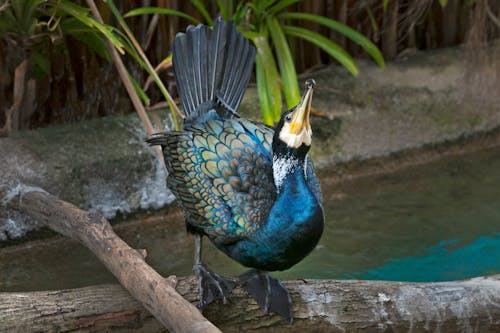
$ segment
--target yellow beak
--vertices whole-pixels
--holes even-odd
[[[316,82],[312,79],[306,80],[306,91],[299,105],[298,105],[293,113],[292,119],[290,123],[290,133],[297,135],[301,133],[305,129],[310,132],[311,128],[309,118],[310,114],[312,98],[313,94],[313,88]]]

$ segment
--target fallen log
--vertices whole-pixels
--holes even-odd
[[[187,301],[174,290],[172,281],[163,278],[144,261],[144,252],[130,248],[127,244],[116,235],[108,221],[100,215],[86,212],[69,203],[63,201],[46,192],[39,188],[30,187],[13,180],[0,180],[0,206],[18,210],[28,215],[44,225],[66,236],[78,241],[92,251],[130,293],[169,330],[175,332],[220,332],[214,325],[204,318],[195,306]]]
[[[225,332],[257,331],[262,332],[472,332],[500,332],[500,275],[462,281],[435,283],[409,283],[380,281],[328,280],[305,280],[284,282],[292,295],[294,306],[294,323],[290,325],[278,315],[265,315],[253,300],[240,288],[235,289],[229,304],[214,303],[204,312],[205,316]],[[164,328],[135,300],[120,285],[102,285],[69,290],[16,293],[0,293],[0,332],[31,332],[36,331],[77,332],[164,332]],[[197,284],[194,277],[178,279],[177,291],[191,302],[198,302]]]

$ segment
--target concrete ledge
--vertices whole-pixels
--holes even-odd
[[[128,115],[108,117],[94,120],[30,131],[21,132],[12,137],[0,139],[0,173],[2,177],[18,179],[29,184],[40,187],[84,209],[101,213],[108,218],[113,218],[118,213],[129,213],[142,209],[156,209],[171,203],[175,197],[166,189],[164,169],[144,140],[147,136],[135,114]],[[19,238],[26,232],[36,227],[36,222],[20,216],[15,211],[7,211],[0,206],[0,242],[9,238]]]

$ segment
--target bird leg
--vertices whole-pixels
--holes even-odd
[[[195,235],[195,253],[193,270],[198,279],[199,297],[199,308],[203,309],[206,306],[217,299],[221,299],[226,304],[230,293],[234,288],[236,284],[233,280],[223,277],[208,269],[201,261],[202,235]]]
[[[252,269],[240,276],[240,281],[244,289],[254,298],[265,313],[274,312],[282,316],[291,324],[293,320],[292,311],[292,301],[288,291],[279,280],[271,276],[268,272]]]

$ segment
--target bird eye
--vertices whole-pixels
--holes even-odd
[[[292,118],[292,114],[291,113],[287,115],[286,114],[285,120],[288,122],[290,122]]]

